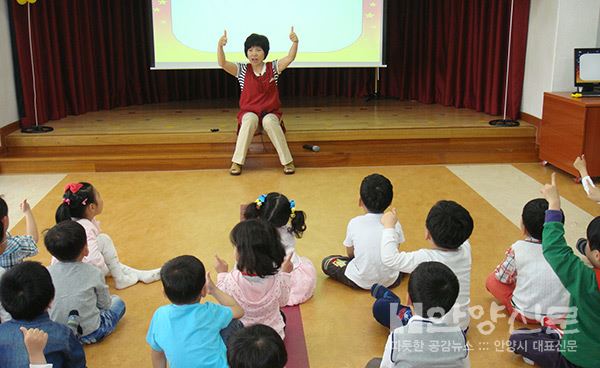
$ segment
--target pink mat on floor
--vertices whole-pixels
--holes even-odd
[[[303,327],[301,314],[299,306],[293,306],[291,307],[285,307],[281,309],[285,314],[286,318],[285,337],[284,341],[288,356],[288,363],[286,364],[286,368],[309,368],[309,362]]]

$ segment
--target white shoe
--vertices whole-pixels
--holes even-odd
[[[534,361],[523,356],[522,357],[522,358],[524,362],[525,363],[529,365],[534,366],[535,364],[535,362]]]
[[[161,268],[158,268],[150,270],[140,270],[133,268],[129,266],[123,265],[124,272],[135,275],[139,281],[148,284],[160,280],[160,272]]]
[[[119,289],[124,289],[134,285],[138,282],[138,277],[135,275],[127,272],[123,272],[121,273],[123,274],[118,277],[114,277],[113,275],[113,278],[115,282],[115,288],[121,290]]]

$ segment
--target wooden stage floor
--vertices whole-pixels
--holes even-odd
[[[498,118],[471,110],[405,101],[388,100],[365,102],[361,99],[335,98],[283,101],[284,122],[287,129],[287,138],[297,166],[312,167],[379,165],[509,162],[531,162],[537,160],[535,141],[535,127],[523,121],[520,127],[504,128],[490,126],[487,121]],[[205,100],[128,107],[89,113],[49,122],[55,131],[44,134],[25,134],[18,131],[5,136],[6,150],[0,161],[0,172],[125,171],[224,168],[229,167],[235,141],[237,105],[233,100]],[[257,135],[250,150],[247,166],[279,167],[276,152],[265,135],[264,142]],[[322,149],[318,153],[302,150],[302,144],[318,144]]]

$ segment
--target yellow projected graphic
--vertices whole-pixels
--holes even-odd
[[[243,52],[243,42],[250,33],[263,34],[269,38],[271,45],[268,61],[286,56],[291,45],[288,38],[289,29],[293,25],[300,41],[298,54],[295,61],[296,65],[327,65],[359,63],[377,65],[381,63],[383,0],[291,0],[280,2],[281,7],[289,7],[284,10],[274,10],[272,1],[265,1],[266,8],[251,6],[262,11],[250,12],[244,10],[248,5],[246,1],[232,0],[209,1],[205,0],[152,0],[155,59],[156,68],[171,67],[179,63],[183,66],[188,63],[207,64],[203,67],[216,67],[216,52],[217,42],[224,29],[227,29],[230,41],[225,49],[228,60],[242,62],[247,60]],[[265,14],[271,13],[270,17]]]

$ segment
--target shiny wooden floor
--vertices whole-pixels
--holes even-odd
[[[488,122],[496,117],[466,109],[422,104],[412,101],[383,100],[366,103],[361,99],[323,98],[283,102],[283,108],[287,139],[297,165],[307,167],[325,167],[412,164],[434,164],[472,162],[531,162],[537,159],[534,127],[524,121],[520,127],[508,128],[491,127]],[[47,123],[55,130],[46,134],[25,134],[17,131],[6,136],[6,152],[0,159],[0,173],[37,172],[166,170],[220,168],[228,167],[236,138],[235,133],[237,108],[234,102],[211,100],[138,106],[89,113]],[[276,154],[267,137],[256,137],[250,151],[249,166],[279,167]],[[302,144],[318,144],[322,150],[317,154],[303,150]]]
[[[535,164],[463,166],[476,177],[487,180],[498,188],[484,192],[460,175],[454,166],[430,165],[330,168],[304,168],[291,177],[267,168],[248,170],[239,177],[231,177],[223,170],[165,172],[71,173],[48,191],[34,208],[40,230],[50,228],[65,184],[74,181],[89,181],[95,185],[104,198],[104,212],[100,217],[103,230],[115,240],[123,263],[140,268],[155,268],[174,256],[192,254],[200,258],[209,270],[213,268],[215,253],[233,265],[233,251],[228,239],[229,230],[239,221],[239,204],[251,202],[261,193],[279,191],[296,200],[297,208],[306,211],[308,230],[298,242],[297,253],[308,258],[318,267],[323,256],[342,252],[347,221],[362,213],[358,206],[359,184],[363,177],[375,171],[386,175],[394,184],[394,200],[407,240],[402,249],[414,250],[427,245],[423,238],[425,217],[431,205],[440,199],[453,199],[465,206],[474,217],[475,229],[471,239],[473,260],[471,280],[471,305],[479,317],[472,320],[468,336],[471,347],[470,358],[472,367],[486,367],[494,364],[503,367],[526,367],[519,357],[507,351],[506,342],[511,328],[505,315],[494,319],[490,313],[491,297],[485,290],[485,278],[501,260],[507,247],[522,236],[517,224],[522,201],[517,200],[529,182],[528,195],[535,197],[539,186],[548,179],[553,169]],[[371,358],[382,354],[388,331],[377,324],[371,316],[372,297],[366,292],[355,291],[328,279],[319,271],[315,297],[301,306],[301,310],[310,364],[312,368],[361,367]],[[97,345],[86,347],[89,367],[150,367],[150,350],[144,339],[153,311],[166,302],[159,282],[149,285],[138,285],[122,291],[111,290],[127,302],[127,313],[115,333]],[[571,177],[559,172],[558,181],[562,195],[587,216],[600,214],[599,207],[585,198],[581,186],[574,184]],[[517,214],[515,221],[493,203],[512,204]],[[41,244],[41,253],[35,258],[47,264],[51,258]],[[585,222],[575,218],[578,228],[572,235],[576,237],[584,232]],[[404,299],[406,295],[406,281],[395,290]],[[23,233],[25,228],[22,220],[11,232],[15,234]],[[574,211],[566,210],[567,219],[574,219]]]

